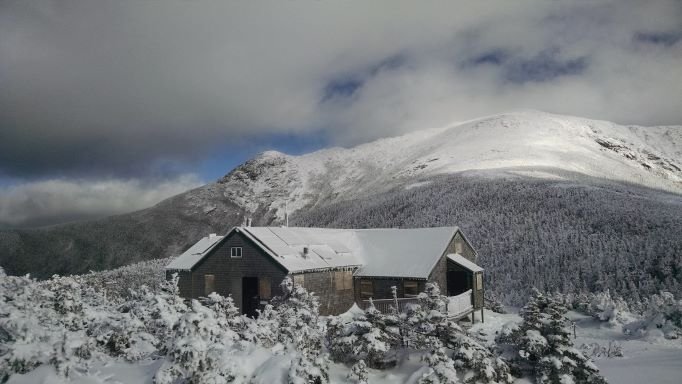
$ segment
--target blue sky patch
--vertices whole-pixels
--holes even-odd
[[[331,144],[325,133],[319,131],[298,134],[284,133],[256,136],[236,142],[224,144],[217,150],[207,156],[198,167],[199,176],[206,182],[211,182],[223,176],[240,164],[260,153],[269,150],[275,150],[292,155],[299,155],[327,147]]]

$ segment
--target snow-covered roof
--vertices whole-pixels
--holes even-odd
[[[463,256],[459,254],[448,254],[447,257],[454,262],[464,268],[472,272],[482,272],[484,269],[467,259]]]
[[[365,263],[355,274],[356,276],[373,277],[400,277],[427,278],[447,247],[450,241],[457,231],[457,227],[437,227],[435,228],[400,229],[374,229],[356,230],[356,234],[362,247],[360,251]]]
[[[374,277],[427,278],[445,251],[449,243],[458,230],[458,227],[447,227],[404,229],[339,229],[288,227],[237,227],[232,230],[244,235],[264,250],[278,263],[290,272],[296,272],[347,267],[357,267],[356,276]],[[204,238],[169,264],[166,268],[188,270],[201,260],[223,237],[217,236],[209,238]],[[465,261],[454,260],[466,268],[481,268],[458,255],[449,256],[458,256]]]
[[[246,234],[269,251],[275,260],[291,272],[320,269],[357,266],[356,276],[373,277],[398,277],[427,278],[442,255],[450,241],[458,229],[454,227],[422,228],[414,229],[338,229],[283,227],[241,227],[237,229]],[[308,257],[303,256],[303,247],[308,247]]]
[[[203,238],[182,254],[170,262],[166,267],[166,269],[175,270],[189,270],[207,254],[224,236],[209,235],[209,236]]]
[[[245,234],[257,243],[263,245],[273,258],[290,272],[321,269],[360,266],[362,262],[357,253],[352,250],[358,246],[354,234],[354,230],[313,228],[285,227],[240,227],[236,230]],[[304,256],[304,248],[308,248],[308,254]]]

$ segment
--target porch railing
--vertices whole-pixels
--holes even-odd
[[[396,299],[379,299],[377,300],[372,300],[373,303],[376,309],[383,313],[391,313],[391,307],[395,307],[396,303]],[[398,308],[398,312],[404,312],[407,306],[411,304],[418,304],[418,300],[415,296],[414,298],[398,298],[397,301]],[[366,310],[369,306],[369,300],[363,300],[360,304],[361,309]]]
[[[471,289],[467,291],[456,296],[452,296],[448,298],[446,306],[447,316],[453,318],[457,318],[461,317],[470,312],[473,308],[472,302],[473,298]]]
[[[444,309],[446,314],[449,318],[459,318],[471,312],[473,308],[472,301],[472,290],[469,290],[456,296],[447,297],[446,306]],[[389,313],[392,307],[396,306],[396,299],[379,299],[377,300],[372,300],[376,309],[383,313]],[[418,304],[418,300],[415,296],[414,298],[397,298],[398,312],[404,312],[407,306],[411,304]],[[363,300],[359,305],[365,311],[369,306],[369,300]]]

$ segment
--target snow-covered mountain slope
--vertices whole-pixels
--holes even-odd
[[[337,225],[368,226],[427,226],[460,225],[478,233],[500,220],[511,224],[519,215],[528,217],[528,212],[509,209],[514,202],[531,202],[556,195],[552,185],[583,186],[591,207],[619,201],[611,220],[631,221],[633,216],[662,230],[654,236],[668,239],[676,228],[664,229],[678,222],[659,212],[679,212],[682,200],[682,127],[631,127],[600,121],[535,112],[519,112],[489,117],[373,142],[347,149],[331,148],[300,156],[291,156],[276,152],[266,152],[236,168],[220,180],[170,198],[148,209],[98,220],[34,229],[0,230],[0,265],[11,274],[30,274],[43,278],[56,273],[65,274],[112,268],[138,261],[177,255],[209,233],[226,233],[232,226],[241,224],[246,216],[253,218],[254,225],[283,225],[286,204],[293,219],[311,226]],[[507,255],[511,252],[506,237],[510,228],[504,226],[481,237],[482,253]],[[601,192],[592,187],[609,185],[608,180],[623,181],[673,193],[660,193],[620,184]],[[586,211],[572,202],[565,220],[581,217]],[[594,216],[585,224],[586,228],[614,228]],[[348,217],[341,218],[337,208],[350,206],[362,208]],[[352,218],[372,212],[377,215],[360,221]],[[533,226],[548,225],[535,219],[528,218]],[[617,228],[618,236],[626,237],[627,228]],[[382,209],[371,211],[366,204],[378,205]],[[652,202],[642,209],[642,197]],[[432,201],[415,201],[426,194]],[[416,204],[425,208],[420,211],[409,209]],[[518,240],[534,249],[527,238]],[[556,230],[567,222],[562,222],[547,230]],[[582,251],[581,244],[574,244],[575,252]],[[565,204],[562,200],[553,202],[551,206]],[[609,232],[609,238],[622,239]],[[437,190],[439,202],[432,198]],[[401,212],[411,212],[408,219]]]
[[[437,129],[424,130],[398,137],[379,140],[352,148],[331,148],[300,156],[291,156],[275,151],[266,152],[240,166],[209,188],[214,191],[222,190],[225,196],[251,213],[259,209],[273,210],[279,219],[284,218],[286,201],[289,212],[330,201],[351,198],[401,185],[410,186],[410,179],[419,180],[433,175],[470,170],[511,169],[526,176],[557,177],[541,170],[550,169],[563,170],[594,177],[627,182],[678,193],[682,192],[682,126],[658,127],[623,126],[608,122],[530,111],[524,111],[482,118]]]

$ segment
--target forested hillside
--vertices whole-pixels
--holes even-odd
[[[304,226],[349,227],[412,227],[458,225],[463,229],[480,254],[479,264],[486,268],[487,288],[509,304],[522,304],[534,286],[544,291],[576,292],[609,290],[633,302],[664,289],[681,295],[682,288],[682,197],[642,188],[583,178],[581,184],[567,181],[493,176],[485,172],[472,173],[438,177],[409,189],[402,188],[368,198],[342,202],[309,211],[303,211],[292,218],[292,224]]]

